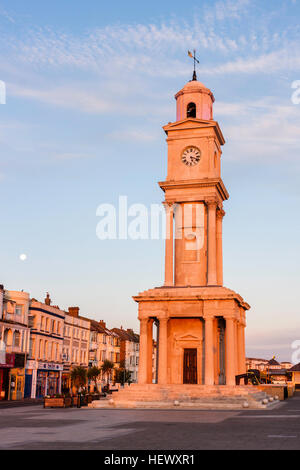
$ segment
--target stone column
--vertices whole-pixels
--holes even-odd
[[[235,385],[235,360],[236,362],[235,353],[235,320],[232,316],[226,319],[226,385]]]
[[[146,384],[147,382],[147,342],[148,318],[145,318],[140,320],[140,341],[139,360],[138,383],[141,384]]]
[[[166,384],[167,382],[167,334],[168,318],[163,318],[159,319],[159,350],[158,373],[158,383],[161,384]]]
[[[237,330],[238,356],[238,373],[241,374],[245,373],[246,371],[245,350],[245,341],[244,330],[244,326],[242,323],[238,323],[237,326]]]
[[[59,378],[58,389],[59,389],[58,393],[61,394],[62,380],[62,371],[60,371],[59,374]]]
[[[32,370],[32,376],[31,393],[31,398],[36,398],[36,394],[37,378],[37,371],[36,367],[38,367],[38,362],[35,362],[35,364]]]
[[[208,236],[208,272],[207,281],[208,285],[217,285],[217,253],[216,230],[216,212],[217,204],[216,200],[207,200],[208,212],[208,228],[207,232]]]
[[[217,223],[216,236],[216,240],[217,248],[216,246],[217,254],[217,284],[220,286],[224,285],[223,284],[223,258],[222,237],[222,230],[223,218],[225,214],[226,213],[222,210],[218,210],[217,213]]]
[[[152,382],[152,374],[153,346],[153,319],[149,319],[148,321],[147,328],[147,383],[151,384]]]
[[[166,212],[166,230],[165,253],[165,281],[164,286],[174,286],[174,282],[173,261],[174,256],[173,225],[173,220],[174,210],[172,204],[165,203],[164,205]]]
[[[214,385],[214,327],[213,329],[214,323],[214,317],[205,317],[205,385]]]

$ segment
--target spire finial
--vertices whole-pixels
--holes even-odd
[[[194,61],[194,67],[193,76],[192,80],[195,81],[197,81],[196,66],[196,61],[199,64],[200,63],[198,59],[196,57],[196,50],[192,51],[194,52],[192,55],[192,52],[188,51],[188,56],[192,58]]]

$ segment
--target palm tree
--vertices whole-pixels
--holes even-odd
[[[95,366],[94,366],[90,368],[89,368],[87,372],[87,376],[89,380],[94,381],[94,392],[97,393],[98,391],[97,383],[97,379],[99,376],[101,372],[101,369]]]
[[[131,377],[131,372],[123,367],[118,368],[120,369],[116,369],[116,382],[121,384],[122,385],[130,381]]]
[[[108,360],[104,360],[104,361],[101,367],[102,373],[107,376],[107,387],[109,384],[109,378],[111,373],[114,368],[114,363],[112,361]]]
[[[86,385],[87,377],[87,372],[85,368],[81,366],[79,366],[74,368],[73,368],[71,372],[71,378],[72,384],[76,387],[77,391],[77,394],[80,387],[84,387]]]

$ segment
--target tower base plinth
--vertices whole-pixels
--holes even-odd
[[[109,398],[92,402],[88,407],[101,409],[105,408],[150,409],[180,409],[207,410],[218,409],[229,410],[252,409],[262,409],[275,406],[280,402],[275,400],[269,401],[269,396],[264,392],[252,386],[214,386],[200,385],[176,385],[172,384],[168,385],[148,384],[145,385],[134,384],[115,393]]]

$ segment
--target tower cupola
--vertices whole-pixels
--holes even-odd
[[[213,94],[205,85],[200,82],[196,80],[191,80],[174,96],[177,101],[177,116],[176,120],[179,121],[189,118],[195,118],[205,120],[213,120],[213,104],[215,100]]]

